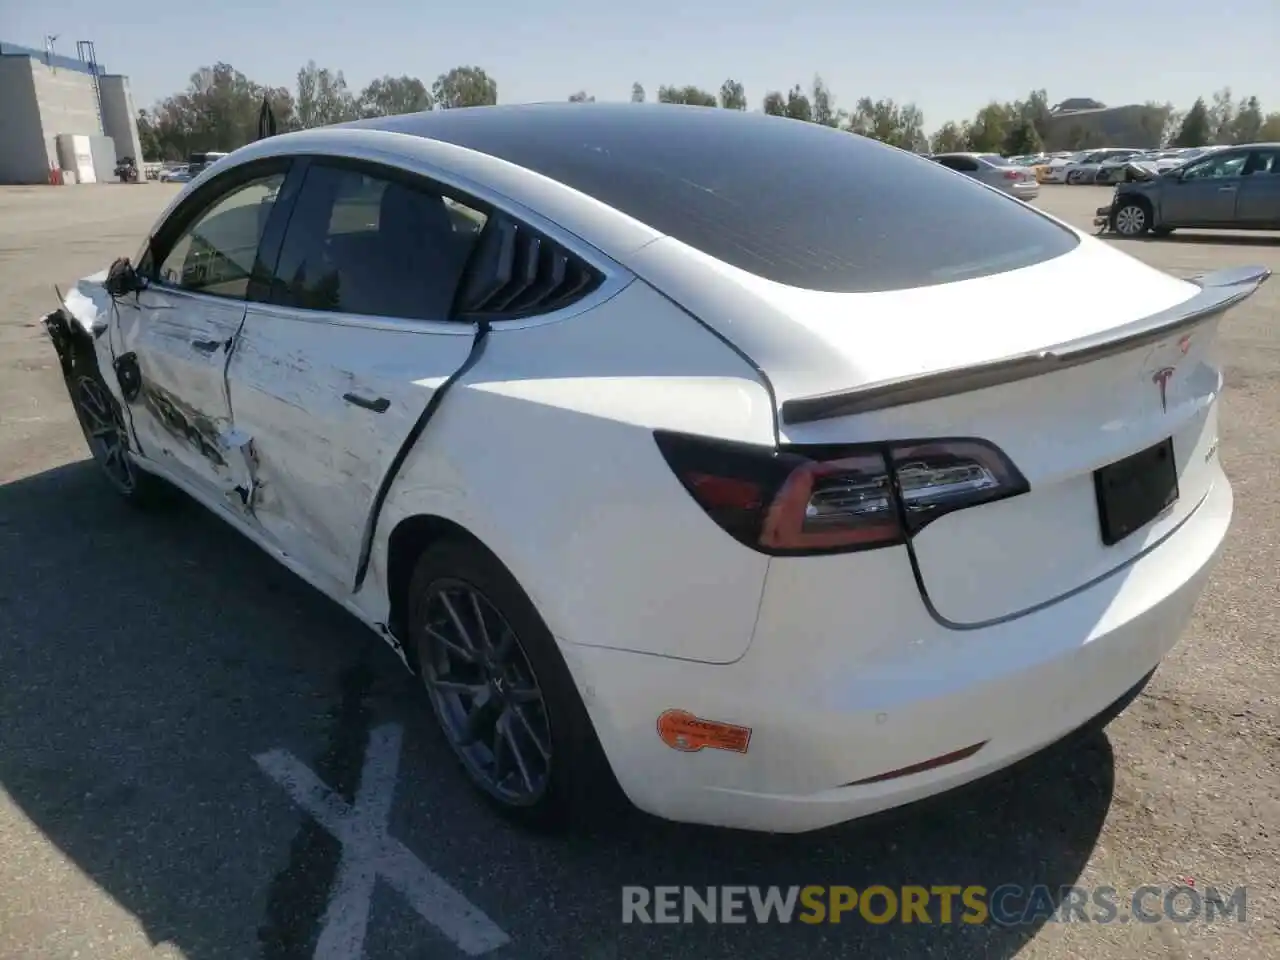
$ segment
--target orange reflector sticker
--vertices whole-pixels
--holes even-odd
[[[684,752],[698,752],[705,748],[724,750],[746,754],[752,733],[751,728],[701,719],[686,711],[673,709],[662,713],[657,720],[657,731],[660,738],[668,747]]]

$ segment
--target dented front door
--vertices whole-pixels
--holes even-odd
[[[153,286],[119,309],[120,354],[131,355],[139,373],[139,391],[128,406],[142,454],[205,492],[230,493],[241,481],[231,431],[231,412],[226,385],[226,366],[245,313],[245,301],[224,299]]]

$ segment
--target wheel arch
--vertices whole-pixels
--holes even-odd
[[[387,629],[403,643],[407,635],[407,620],[409,587],[418,558],[432,546],[445,541],[458,541],[477,546],[490,555],[514,576],[510,569],[481,538],[460,523],[441,515],[428,513],[417,513],[401,518],[392,530],[387,540],[385,575],[388,609]],[[418,667],[414,653],[406,643],[403,650],[406,660],[411,669],[417,672]]]
[[[1149,220],[1147,229],[1149,230],[1157,225],[1157,214],[1155,205],[1148,196],[1138,193],[1124,194],[1113,207],[1110,219],[1111,230],[1115,230],[1116,217],[1120,209],[1127,205],[1132,204],[1142,207],[1146,212]]]

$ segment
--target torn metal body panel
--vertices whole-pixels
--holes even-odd
[[[243,456],[234,467],[227,453],[244,442],[226,440],[234,433],[225,372],[246,310],[242,302],[153,287],[119,300],[111,322],[119,328],[114,340],[122,352],[134,355],[140,392],[131,406],[135,432],[148,457],[220,497],[242,488],[246,492],[235,499],[246,508],[252,483],[244,475],[247,466]]]
[[[253,475],[257,488],[252,512],[265,533],[284,552],[352,591],[371,513],[375,513],[385,476],[396,469],[404,445],[413,443],[415,427],[437,390],[465,364],[472,349],[475,327],[459,324],[378,320],[333,314],[314,315],[251,303],[227,369],[227,383],[236,429],[253,438]]]

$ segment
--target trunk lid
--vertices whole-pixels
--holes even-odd
[[[962,282],[881,294],[826,294],[781,287],[748,277],[736,277],[790,321],[795,336],[767,344],[737,323],[712,324],[762,367],[778,395],[780,440],[794,444],[844,444],[931,438],[977,438],[997,445],[1031,486],[1027,493],[941,515],[913,536],[912,548],[923,591],[938,617],[961,627],[1017,616],[1083,587],[1129,561],[1167,535],[1192,513],[1218,477],[1216,404],[1222,381],[1214,347],[1221,307],[1253,292],[1266,270],[1218,279],[1225,284],[1218,292],[1166,275],[1098,241],[1084,238],[1073,252],[1023,269]],[[1113,545],[1104,544],[1094,472],[1171,438],[1178,488],[1176,501]]]

